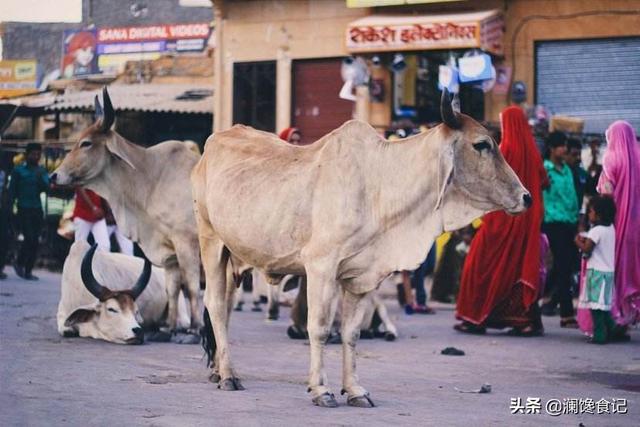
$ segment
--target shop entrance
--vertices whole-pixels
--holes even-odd
[[[625,119],[637,128],[640,127],[640,37],[623,38],[551,41],[537,42],[535,52],[535,83],[536,103],[546,106],[552,114],[560,114],[579,117],[585,120],[584,133],[603,133],[612,122],[619,119]]]
[[[339,98],[339,93],[343,83],[341,76],[341,58],[302,60],[293,62],[293,95],[292,124],[301,130],[303,144],[310,144],[352,118],[354,103]]]

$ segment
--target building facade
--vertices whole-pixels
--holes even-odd
[[[544,104],[552,113],[583,117],[587,131],[601,132],[606,124],[618,118],[625,118],[640,127],[640,0],[488,0],[432,1],[400,6],[348,7],[360,2],[339,0],[307,1],[213,0],[216,30],[214,130],[223,130],[235,123],[249,124],[268,131],[279,131],[290,126],[301,127],[305,142],[310,142],[351,117],[363,118],[382,131],[395,121],[409,119],[418,124],[434,120],[441,66],[447,66],[467,56],[487,55],[496,73],[484,83],[460,84],[461,110],[483,121],[497,122],[500,111],[511,102],[511,82],[520,81],[526,90],[525,101],[528,105]],[[365,60],[371,79],[368,85],[355,88],[353,101],[339,97],[345,81],[343,60],[351,55],[360,56]],[[493,37],[487,45],[485,37]]]

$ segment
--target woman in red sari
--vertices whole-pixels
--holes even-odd
[[[511,335],[530,336],[541,335],[543,331],[537,303],[540,287],[540,272],[541,258],[540,254],[541,228],[544,213],[542,198],[542,187],[548,185],[547,176],[539,153],[534,142],[531,129],[521,108],[512,105],[501,113],[502,131],[502,142],[499,147],[506,160],[532,195],[533,204],[524,214],[512,216],[502,211],[493,212],[483,216],[483,224],[473,241],[463,269],[455,316],[463,322],[453,326],[457,331],[470,333],[484,333],[487,327],[500,329],[511,326]]]

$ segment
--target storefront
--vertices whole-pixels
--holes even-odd
[[[346,31],[346,47],[350,54],[366,56],[369,60],[373,83],[370,87],[383,94],[371,96],[371,102],[384,104],[377,108],[390,109],[392,120],[408,119],[416,124],[437,122],[440,118],[438,97],[443,86],[447,86],[450,91],[459,94],[461,111],[481,121],[485,119],[484,93],[492,88],[495,81],[495,72],[492,64],[500,61],[503,53],[503,20],[500,12],[495,10],[461,14],[401,16],[374,15],[351,22]],[[377,87],[388,81],[392,84],[388,91],[385,86],[380,92]],[[384,76],[385,71],[390,74],[390,79]],[[383,127],[386,123],[374,123]]]
[[[526,104],[546,103],[554,113],[572,115],[585,114],[585,129],[599,129],[603,126],[589,121],[609,122],[614,115],[640,122],[632,113],[640,109],[627,98],[640,99],[637,95],[630,96],[612,91],[612,97],[625,100],[616,108],[609,108],[610,100],[600,92],[592,98],[576,97],[570,93],[591,93],[598,82],[615,77],[614,67],[602,74],[607,65],[621,61],[626,68],[635,61],[637,39],[640,35],[640,12],[637,1],[627,0],[590,1],[500,0],[420,1],[348,1],[342,0],[265,2],[257,0],[235,1],[215,0],[214,4],[216,40],[215,75],[215,130],[225,129],[240,121],[236,112],[256,106],[243,104],[247,97],[234,97],[237,64],[270,63],[273,86],[263,92],[256,85],[256,95],[266,95],[259,104],[275,106],[268,130],[278,131],[296,124],[309,130],[310,135],[330,130],[346,116],[365,119],[382,131],[395,121],[407,119],[419,124],[437,120],[438,84],[442,85],[441,67],[455,65],[460,72],[460,60],[468,56],[489,55],[492,75],[488,79],[460,82],[461,110],[483,121],[496,123],[501,110],[510,103],[511,84],[516,80],[524,83]],[[344,82],[340,61],[352,55],[366,59],[371,80],[366,90],[358,90],[358,102],[340,99],[340,87]],[[578,56],[585,45],[577,42],[596,43],[586,48],[592,57],[594,50],[606,52],[590,63],[575,59],[558,90],[554,68],[562,65],[564,49],[575,50]],[[627,78],[626,82],[616,78],[611,85],[631,91],[640,86]],[[596,109],[588,113],[566,105],[591,103]],[[553,63],[545,62],[543,55],[552,55]],[[318,71],[304,65],[318,63]],[[597,44],[607,39],[606,46]],[[337,114],[323,116],[326,111]]]

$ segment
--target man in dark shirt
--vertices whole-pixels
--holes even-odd
[[[581,161],[582,143],[577,139],[571,138],[567,140],[567,150],[566,163],[571,170],[573,176],[574,186],[578,202],[578,208],[581,209],[583,202],[588,175],[584,168],[581,165]]]
[[[26,161],[15,168],[11,176],[9,187],[9,202],[12,207],[17,198],[18,213],[17,218],[24,240],[19,252],[15,267],[16,274],[27,280],[39,280],[31,273],[36,259],[39,238],[43,222],[43,213],[40,194],[47,191],[49,184],[49,180],[47,172],[43,167],[39,166],[42,150],[40,145],[35,143],[29,143],[26,149]]]

